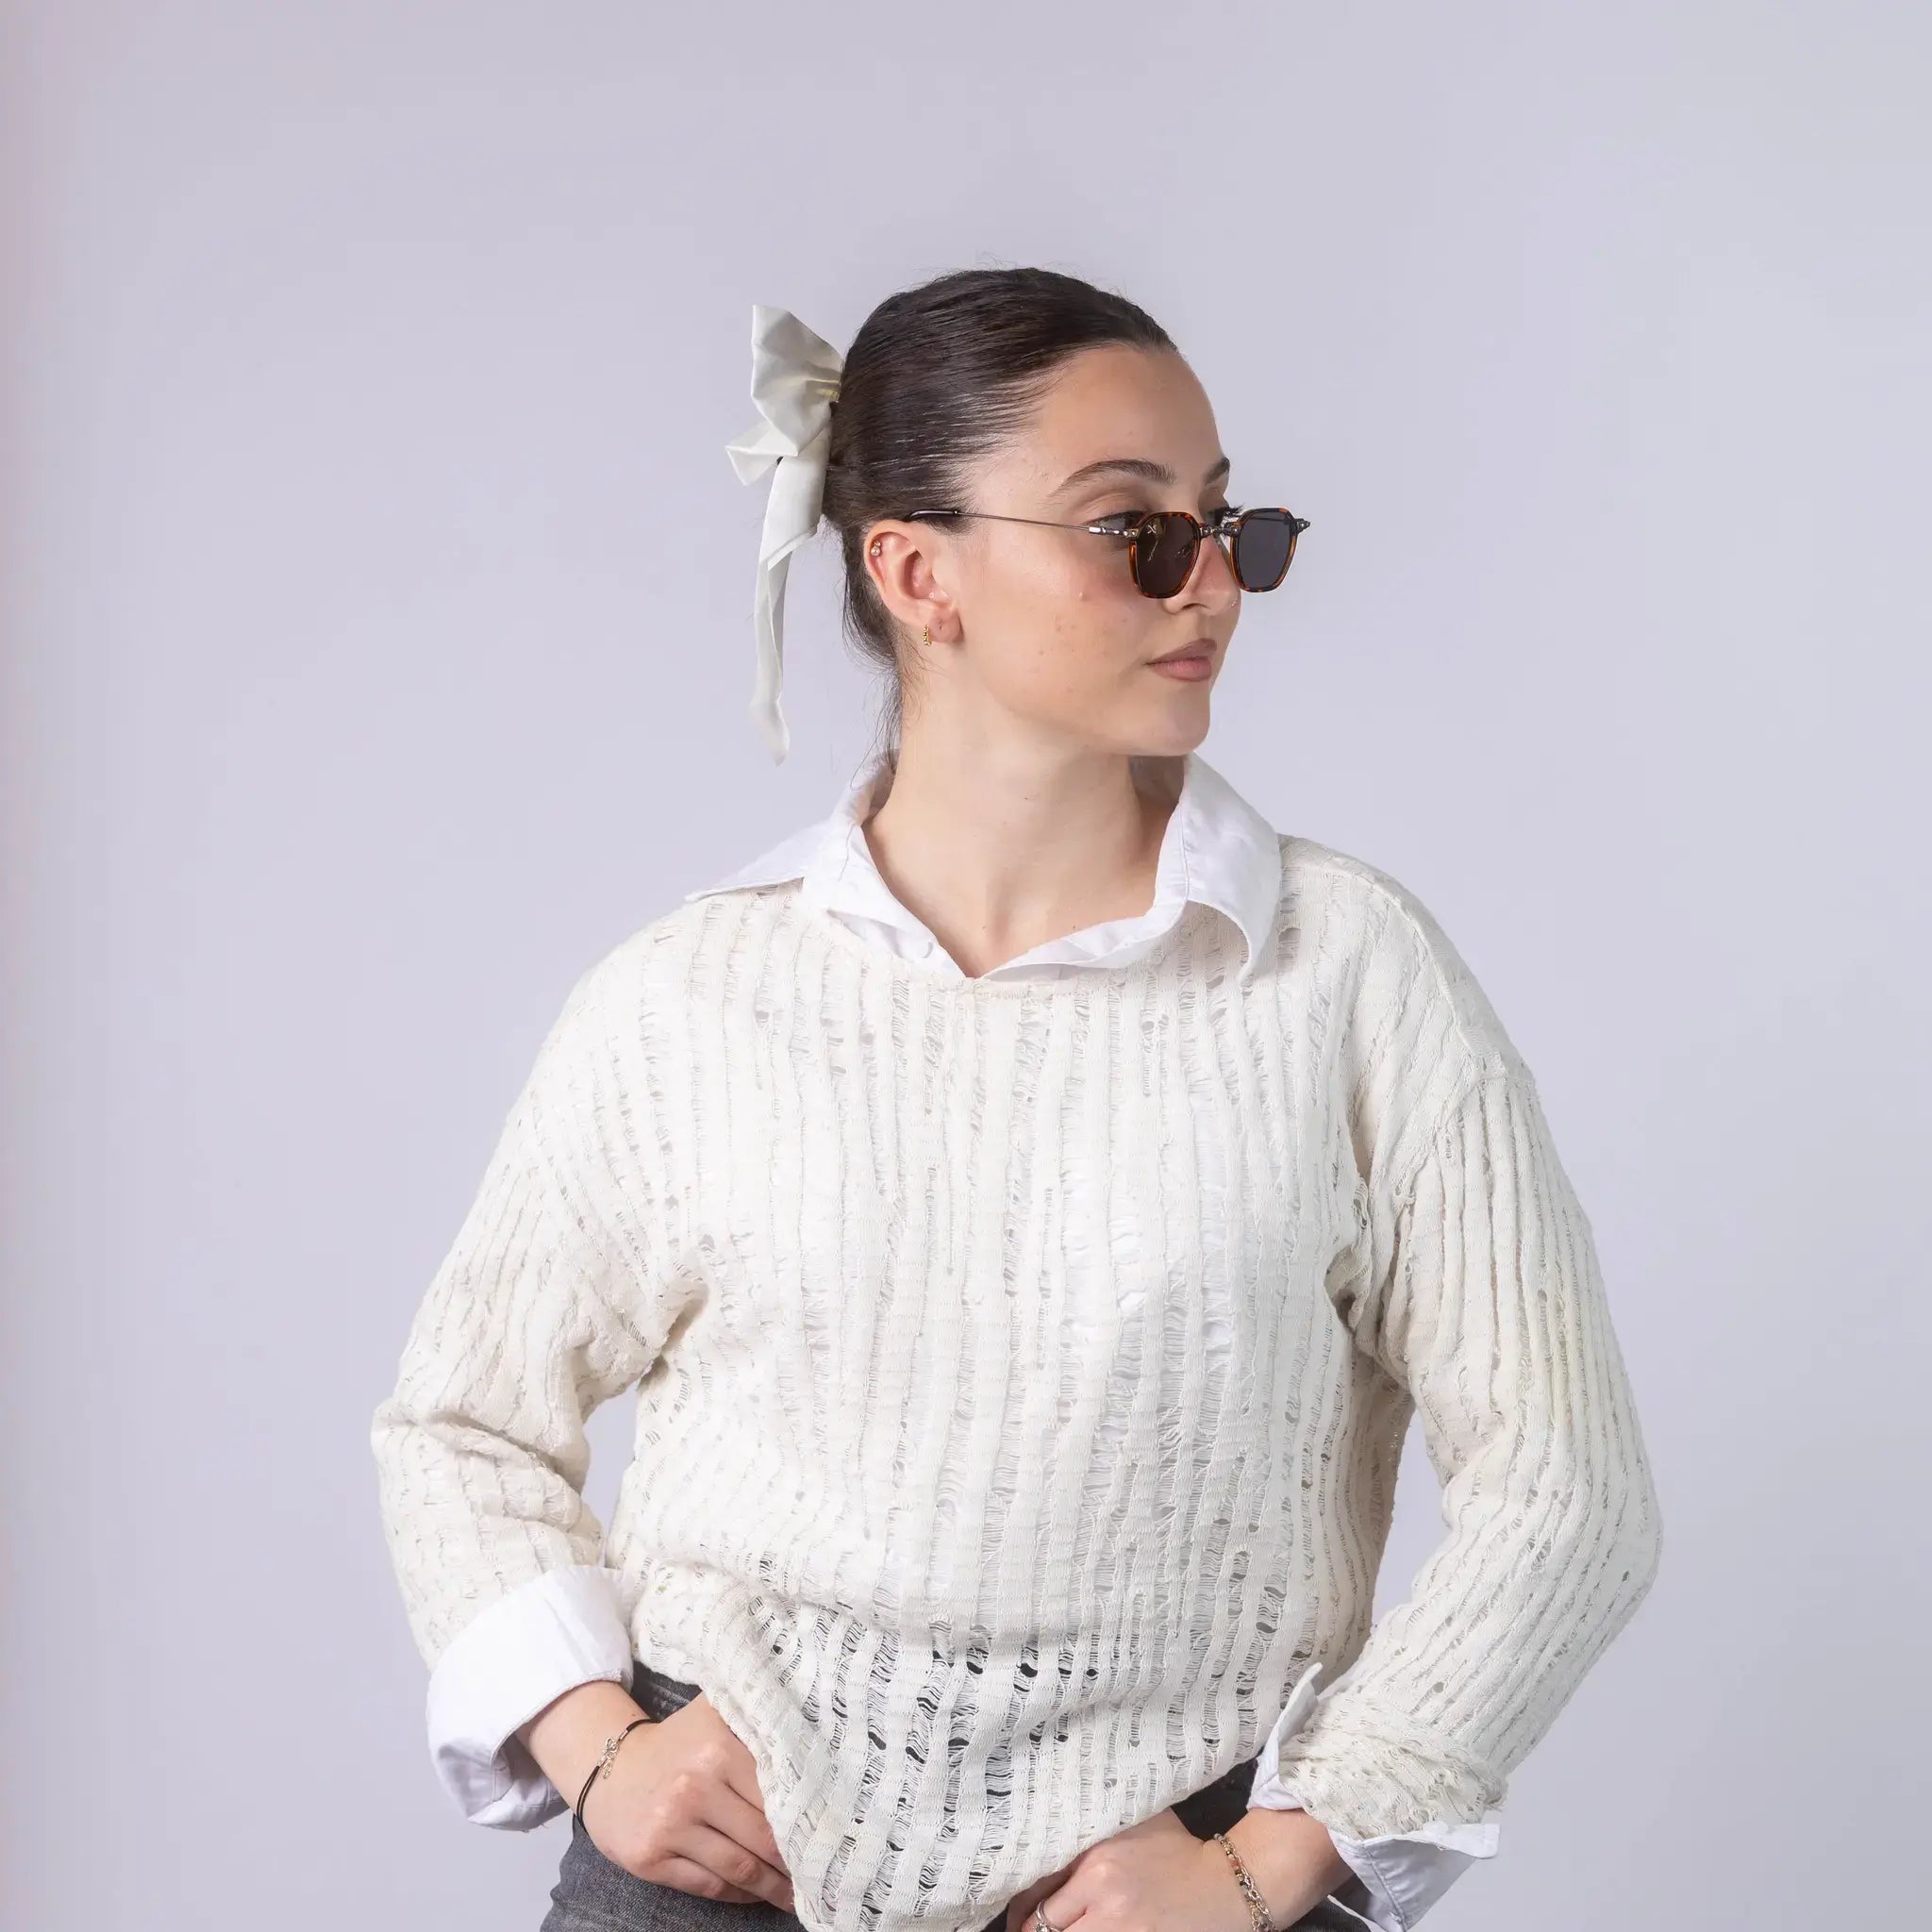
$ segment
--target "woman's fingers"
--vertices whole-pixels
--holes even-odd
[[[1037,1881],[1009,1902],[1006,1924],[1008,1932],[1037,1932],[1033,1914],[1041,1901],[1051,1898],[1069,1883],[1074,1865],[1071,1863]],[[1046,1915],[1057,1932],[1071,1924],[1077,1911],[1070,1894],[1068,1899],[1060,1901],[1058,1910],[1050,1905]]]
[[[759,1903],[757,1894],[723,1884],[715,1874],[686,1857],[670,1857],[661,1861],[652,1881],[703,1897],[714,1897],[724,1902],[738,1904]]]
[[[759,1803],[743,1795],[732,1782],[717,1787],[705,1821],[784,1875],[787,1869],[769,1821]]]
[[[788,1874],[733,1838],[702,1821],[691,1821],[678,1837],[680,1856],[705,1868],[714,1879],[763,1899],[784,1910],[791,1911],[791,1888]]]

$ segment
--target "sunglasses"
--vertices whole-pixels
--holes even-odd
[[[1310,523],[1281,508],[1247,508],[1229,507],[1211,512],[1207,525],[1186,511],[1121,512],[1091,523],[1064,523],[955,508],[937,508],[910,511],[906,518],[978,518],[1078,530],[1125,540],[1131,580],[1143,595],[1163,600],[1178,593],[1191,579],[1202,541],[1210,535],[1224,546],[1238,582],[1244,591],[1264,591],[1279,586],[1292,561],[1299,535]]]

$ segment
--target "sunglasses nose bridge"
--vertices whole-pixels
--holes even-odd
[[[1206,525],[1188,512],[1174,512],[1190,525],[1192,551],[1180,584],[1172,594],[1178,595],[1191,587],[1203,564],[1204,555],[1210,550],[1218,553],[1238,593],[1243,590],[1233,562],[1231,535],[1224,532],[1217,520]]]

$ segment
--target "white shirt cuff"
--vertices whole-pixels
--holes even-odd
[[[1499,1843],[1501,1813],[1491,1808],[1477,1824],[1462,1824],[1434,1819],[1412,1832],[1358,1840],[1330,1829],[1331,1841],[1356,1876],[1330,1894],[1384,1932],[1407,1932],[1475,1858],[1495,1856]],[[1307,1722],[1318,1698],[1314,1683],[1324,1666],[1313,1662],[1295,1686],[1257,1758],[1249,1807],[1291,1810],[1304,1807],[1278,1765],[1280,1744]]]
[[[562,1812],[568,1806],[513,1733],[562,1693],[585,1681],[630,1681],[634,1659],[616,1572],[602,1566],[573,1565],[543,1573],[488,1607],[458,1632],[431,1672],[425,1707],[430,1755],[437,1774],[470,1822],[525,1831]]]

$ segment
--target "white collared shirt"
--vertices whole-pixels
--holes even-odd
[[[451,1644],[430,1677],[427,1708],[431,1757],[441,1779],[473,1822],[521,1830],[558,1815],[564,1804],[513,1733],[558,1696],[584,1681],[628,1681],[633,1654],[614,1571],[575,1565],[539,1576],[477,1617]],[[1277,912],[1282,863],[1277,831],[1199,753],[1190,753],[1158,854],[1153,900],[1144,913],[1096,924],[1042,943],[990,970],[988,976],[1060,975],[1125,965],[1158,944],[1191,901],[1212,905],[1240,926],[1251,966]],[[828,816],[801,828],[746,864],[684,897],[797,881],[808,898],[885,949],[944,977],[967,976],[928,928],[891,892],[873,858],[863,826],[891,789],[890,754],[863,761]],[[1501,1819],[1493,1809],[1475,1825],[1435,1821],[1414,1832],[1360,1840],[1330,1832],[1352,1874],[1331,1895],[1385,1932],[1407,1932],[1474,1858],[1494,1856]],[[1250,1807],[1301,1808],[1278,1769],[1278,1747],[1347,1676],[1317,1693],[1318,1662],[1297,1683],[1258,1755]]]
[[[1144,955],[1169,930],[1190,900],[1213,905],[1241,927],[1251,965],[1274,916],[1280,886],[1280,848],[1276,830],[1197,754],[1190,755],[1158,854],[1153,899],[1146,912],[1087,926],[1038,945],[991,970],[987,977],[1035,974],[1058,976],[1090,968],[1124,966]],[[799,880],[807,899],[837,914],[888,949],[949,978],[966,975],[927,927],[891,892],[874,859],[862,827],[891,791],[891,759],[882,756],[867,760],[852,777],[829,816],[801,829],[726,876],[685,895],[687,900],[746,887]]]

